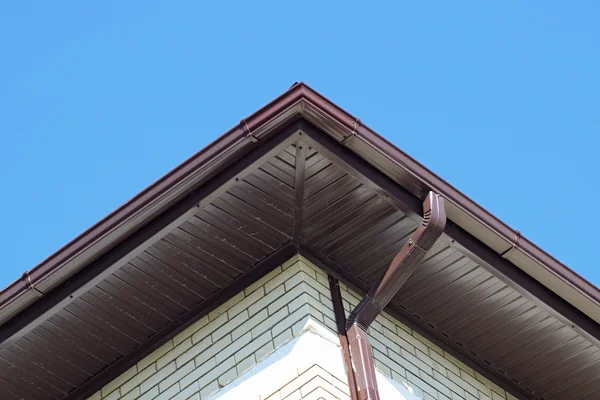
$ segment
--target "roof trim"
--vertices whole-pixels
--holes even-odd
[[[449,217],[456,222],[464,215],[489,232],[481,237],[473,226],[463,228],[500,254],[510,251],[523,255],[525,259],[513,256],[513,263],[593,318],[600,323],[600,290],[588,281],[523,236],[516,243],[514,230],[462,193],[348,113],[304,83],[296,83],[286,92],[251,115],[227,132],[59,250],[5,289],[0,294],[0,321],[5,320],[20,309],[37,300],[38,295],[20,302],[15,300],[31,291],[45,293],[132,233],[143,224],[178,200],[190,187],[190,182],[197,184],[215,172],[229,158],[267,134],[275,127],[302,116],[336,139],[345,147],[356,152],[357,145],[367,145],[381,157],[394,163],[415,179],[443,196],[449,203]],[[577,293],[565,293],[552,285],[558,281]],[[548,277],[528,265],[521,265],[528,261],[532,262],[541,267]],[[489,231],[504,244],[490,243]],[[586,298],[594,307],[582,305],[578,295]],[[414,188],[408,188],[422,200],[426,193],[414,193]]]

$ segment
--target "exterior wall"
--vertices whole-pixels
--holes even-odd
[[[180,333],[92,396],[92,400],[141,399],[270,399],[349,399],[345,373],[335,325],[327,275],[298,255],[291,259]],[[378,371],[378,381],[383,398],[414,399],[413,393],[421,399],[484,400],[515,399],[504,391],[388,315],[378,317],[369,332]],[[347,313],[358,303],[360,297],[341,283],[344,306]]]
[[[258,399],[262,400],[305,399],[331,399],[350,400],[343,361],[338,345],[338,337],[329,331],[319,322],[311,319],[304,327],[308,328],[296,338],[278,350],[258,365],[229,385],[216,395],[215,400]]]

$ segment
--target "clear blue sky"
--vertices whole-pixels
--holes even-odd
[[[343,107],[592,282],[600,284],[597,252],[600,218],[596,208],[600,203],[600,44],[599,3],[595,1],[481,2],[358,2],[297,1],[193,2],[32,2],[4,2],[0,7],[0,219],[0,288],[8,284],[192,154],[288,88],[295,81],[304,81]]]

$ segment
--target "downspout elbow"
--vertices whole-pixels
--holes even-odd
[[[444,231],[446,220],[446,216],[444,200],[439,194],[430,191],[423,204],[423,218],[417,229],[410,237],[393,260],[381,281],[375,286],[371,290],[351,313],[347,323],[347,329],[356,324],[366,331],[375,318],[387,305],[418,266],[420,262]]]

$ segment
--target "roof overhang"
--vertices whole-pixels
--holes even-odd
[[[312,156],[327,160],[344,174],[403,216],[418,223],[422,215],[421,203],[429,191],[434,191],[445,197],[448,222],[440,245],[464,255],[532,303],[597,347],[600,341],[600,290],[556,260],[349,114],[304,84],[295,84],[287,92],[252,115],[91,228],[0,293],[0,349],[6,349],[75,301],[195,216],[206,206],[210,205],[271,159],[284,153],[297,163],[292,170],[304,183],[308,146]],[[302,235],[302,222],[311,216],[302,214],[305,187],[293,186],[292,226],[281,228],[280,246],[255,257],[257,262],[219,288],[161,330],[163,339],[208,310],[297,251],[359,290],[368,291],[370,278],[361,278],[323,249],[309,243]],[[523,387],[498,371],[470,349],[435,328],[433,322],[420,319],[399,299],[392,312],[471,363],[524,398],[537,398]],[[127,366],[127,362],[150,351],[160,343],[161,335],[154,333],[140,348],[115,362],[117,366],[90,379],[99,382]],[[85,393],[77,387],[75,393]],[[406,221],[406,230],[412,226]]]
[[[345,111],[303,83],[297,83],[285,93],[250,116],[109,215],[59,250],[0,293],[0,322],[5,320],[51,289],[166,209],[228,165],[240,158],[279,128],[301,118],[306,119],[339,144],[359,156],[400,186],[397,190],[405,189],[402,199],[417,216],[421,201],[429,190],[435,190],[446,198],[449,218],[456,226],[538,281],[594,320],[600,323],[600,290],[588,281],[560,262],[459,191]],[[33,285],[40,293],[28,290]],[[451,236],[457,234],[450,227]],[[350,153],[347,158],[354,159]]]

